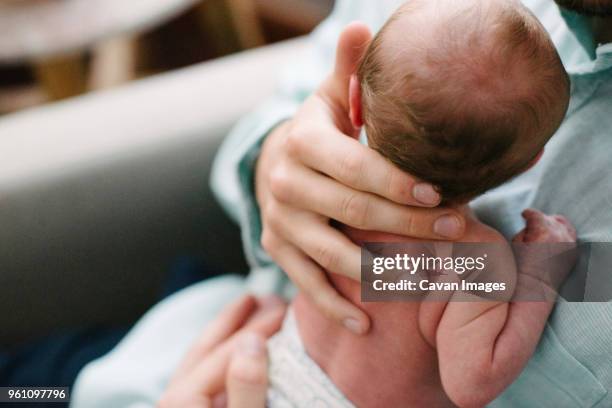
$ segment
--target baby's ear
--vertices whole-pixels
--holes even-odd
[[[335,69],[330,81],[326,81],[328,95],[334,98],[348,113],[349,109],[349,90],[351,79],[356,73],[361,59],[367,48],[371,40],[372,36],[370,30],[365,24],[359,22],[355,22],[348,25],[341,34],[338,43],[336,54]]]
[[[356,75],[353,75],[350,80],[349,91],[349,97],[350,117],[352,125],[357,129],[360,129],[363,125],[363,117],[362,98],[361,85]]]

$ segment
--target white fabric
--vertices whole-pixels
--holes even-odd
[[[323,371],[308,355],[301,340],[293,311],[291,309],[287,314],[281,331],[271,338],[268,344],[270,360],[269,378],[270,386],[268,394],[268,408],[354,408],[354,406],[331,381]]]

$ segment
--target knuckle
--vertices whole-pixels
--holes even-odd
[[[288,154],[293,157],[299,156],[303,149],[303,144],[305,140],[307,140],[306,132],[303,127],[293,126],[289,131],[285,142],[285,146]]]
[[[271,220],[273,220],[277,215],[277,214],[276,210],[278,205],[275,199],[271,199],[273,200],[268,200],[262,205],[261,206],[262,217],[262,221],[264,225],[269,224]]]
[[[339,163],[339,174],[341,178],[350,184],[354,184],[361,179],[363,175],[364,163],[363,158],[359,155],[352,153],[347,153],[342,159]]]
[[[276,243],[276,239],[274,238],[273,233],[267,228],[263,230],[261,238],[261,244],[263,249],[269,254],[270,254],[274,253],[277,247]]]
[[[238,360],[233,360],[228,373],[230,379],[243,384],[253,386],[264,386],[267,382],[267,374],[265,366],[255,365],[248,365]]]
[[[342,215],[347,222],[357,228],[366,228],[370,210],[370,201],[368,198],[358,194],[351,194],[345,198],[342,204]]]
[[[270,173],[269,184],[270,190],[273,196],[278,200],[282,202],[288,202],[291,198],[291,178],[287,169],[285,165],[281,165],[276,168]]]
[[[270,201],[268,201],[260,205],[261,217],[262,227],[264,228],[270,223],[270,219],[273,217],[273,213],[270,210],[271,205]]]
[[[335,310],[330,303],[327,297],[319,295],[318,293],[313,293],[310,297],[315,304],[318,310],[327,318],[331,320],[339,320]]]
[[[315,250],[315,258],[320,265],[325,269],[332,271],[336,270],[339,264],[339,254],[328,246],[322,245],[318,245]]]
[[[266,205],[265,213],[266,217],[264,223],[264,230],[267,230],[267,232],[272,238],[276,238],[276,233],[281,230],[284,221],[281,215],[280,207],[277,203],[271,202]]]
[[[418,232],[418,226],[414,216],[410,213],[408,213],[398,219],[398,227],[400,231],[411,236],[415,236]]]
[[[412,195],[410,190],[414,183],[413,182],[410,177],[398,171],[395,171],[391,168],[386,175],[387,185],[387,192],[389,195],[389,197],[396,198],[411,197]]]

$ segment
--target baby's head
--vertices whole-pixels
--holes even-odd
[[[438,187],[445,203],[463,203],[505,182],[529,168],[539,157],[545,145],[559,127],[566,113],[569,101],[569,78],[547,33],[534,16],[517,0],[411,0],[397,11],[373,40],[362,61],[357,74],[358,86],[351,86],[351,106],[353,121],[364,124],[370,145],[403,170]]]

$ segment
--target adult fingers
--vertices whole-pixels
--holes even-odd
[[[289,205],[294,205],[338,221],[356,228],[373,231],[379,231],[416,238],[427,239],[454,239],[461,233],[463,220],[456,210],[447,208],[424,208],[412,207],[398,204],[376,195],[352,189],[335,180],[303,167],[294,166],[293,170],[287,170],[287,180],[282,180],[275,179],[271,186],[277,199]]]
[[[223,392],[228,371],[228,367],[232,354],[244,346],[237,342],[248,331],[256,334],[260,337],[268,337],[279,329],[285,312],[285,306],[280,305],[275,307],[268,307],[266,313],[261,313],[246,324],[244,329],[236,333],[223,343],[217,346],[207,355],[197,362],[195,367],[177,380],[173,382],[159,402],[158,406],[164,408],[187,407],[208,407],[226,406],[225,402],[227,394]]]
[[[440,204],[441,197],[431,185],[422,182],[403,172],[374,150],[343,134],[331,128],[324,128],[317,131],[294,128],[289,134],[286,144],[290,154],[297,160],[315,171],[323,173],[345,185],[357,190],[375,194],[401,204],[425,207],[434,207]]]
[[[302,251],[325,270],[345,276],[356,281],[360,281],[361,257],[361,249],[353,243],[342,233],[329,225],[325,218],[307,212],[297,211],[283,205],[274,206],[277,217],[269,220],[269,224],[272,229]],[[291,220],[291,222],[284,222],[284,220]]]
[[[276,261],[305,296],[324,314],[329,318],[337,322],[356,334],[365,334],[369,330],[370,324],[369,317],[355,305],[340,295],[330,283],[325,272],[313,261],[296,247],[285,241],[281,241],[274,235],[265,231],[261,242],[266,250]]]
[[[177,372],[177,377],[183,375],[191,369],[217,346],[227,339],[245,324],[254,312],[257,306],[257,301],[252,295],[245,295],[240,298],[224,309],[218,317],[211,323],[206,328],[200,337],[188,352]]]
[[[231,359],[226,383],[227,389],[228,408],[265,408],[266,402],[268,383],[268,363],[265,339],[260,335],[250,332],[243,335]]]
[[[236,333],[227,341],[219,346],[203,360],[190,372],[186,381],[186,387],[193,392],[197,392],[201,395],[211,396],[216,395],[224,389],[227,370],[231,356],[234,351],[241,334],[248,332],[256,333],[266,338],[270,337],[280,329],[286,310],[285,306],[280,306],[254,318],[245,325],[245,327]]]

